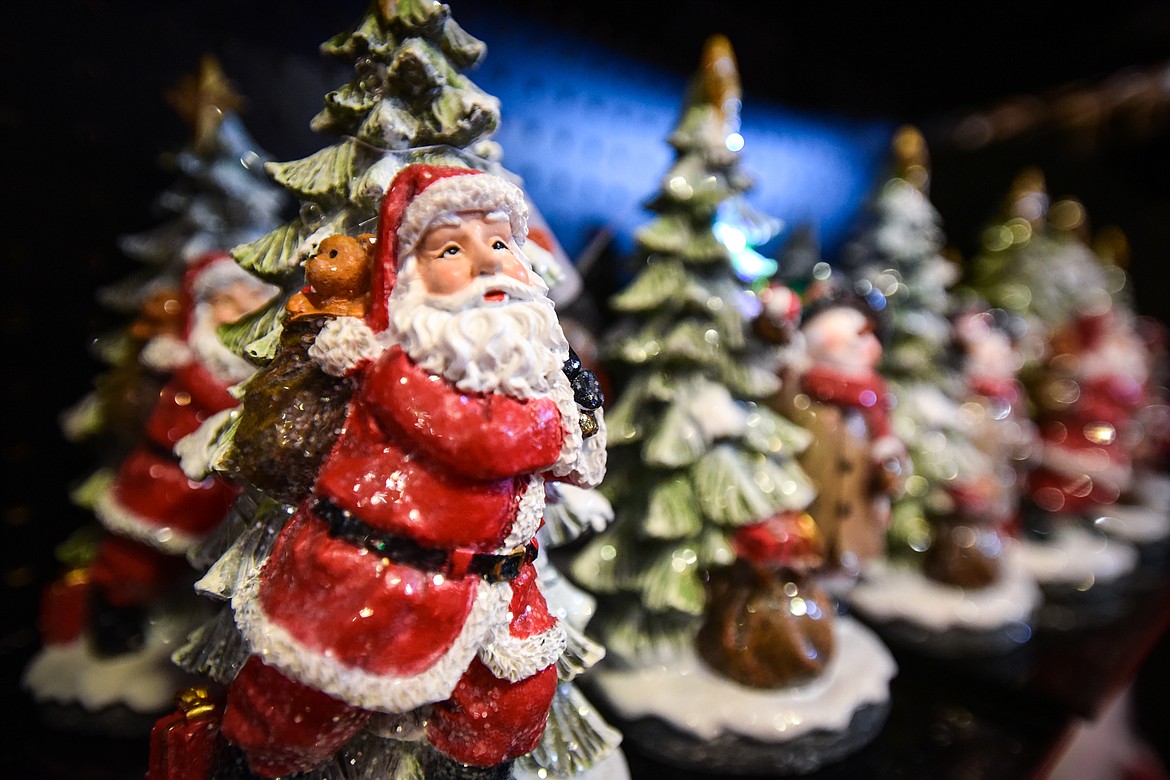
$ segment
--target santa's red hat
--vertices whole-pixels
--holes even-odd
[[[800,321],[803,306],[799,294],[784,284],[775,283],[761,291],[758,296],[761,304],[761,315],[767,318],[770,324],[779,329],[794,329]]]
[[[188,303],[194,303],[208,299],[208,295],[228,283],[239,280],[246,272],[238,266],[229,253],[220,251],[204,253],[186,266],[182,288]]]
[[[183,335],[188,335],[196,305],[207,301],[214,292],[231,284],[243,281],[259,281],[238,265],[228,252],[215,251],[203,254],[187,265],[184,274],[182,286],[182,302],[187,321]]]
[[[381,204],[377,246],[371,286],[371,304],[367,319],[373,331],[383,331],[388,325],[388,299],[399,273],[401,260],[408,255],[433,222],[444,215],[463,212],[503,212],[508,215],[514,240],[521,246],[527,234],[528,210],[522,191],[506,180],[474,169],[413,163],[397,173]]]

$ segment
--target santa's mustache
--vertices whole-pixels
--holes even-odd
[[[425,304],[434,308],[452,312],[456,312],[488,305],[505,305],[509,303],[534,301],[541,293],[539,286],[502,274],[492,274],[477,277],[461,290],[448,294],[428,294],[424,300]]]

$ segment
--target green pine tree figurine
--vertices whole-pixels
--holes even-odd
[[[607,415],[611,466],[603,490],[615,508],[616,518],[610,529],[593,540],[573,564],[573,576],[603,600],[596,625],[611,653],[635,660],[691,643],[706,604],[705,572],[735,560],[729,541],[735,529],[783,511],[802,509],[811,498],[811,487],[793,458],[808,441],[804,432],[759,403],[779,388],[762,344],[750,339],[747,316],[741,306],[746,294],[731,265],[729,251],[712,233],[717,206],[750,186],[725,138],[738,127],[738,78],[725,40],[715,38],[705,51],[703,68],[693,83],[680,122],[668,140],[678,154],[649,207],[658,216],[636,234],[637,254],[645,263],[627,287],[609,302],[622,318],[606,338],[612,373],[622,390]]]
[[[879,369],[899,401],[892,414],[892,422],[911,454],[915,474],[908,479],[905,495],[895,504],[892,525],[893,551],[927,548],[930,538],[929,518],[950,514],[955,506],[947,488],[973,470],[982,468],[955,412],[962,390],[956,366],[947,357],[953,341],[952,315],[956,299],[951,290],[959,275],[958,267],[943,254],[945,238],[939,215],[926,194],[929,176],[926,145],[917,129],[904,127],[897,132],[893,144],[895,171],[875,195],[857,238],[846,248],[842,263],[855,279],[860,292],[883,302],[887,342]]]
[[[1016,177],[1000,217],[984,231],[982,251],[974,258],[964,281],[976,292],[1022,318],[1025,324],[1023,381],[1038,436],[1021,513],[1024,559],[1046,591],[1042,622],[1057,621],[1061,627],[1098,624],[1125,609],[1125,592],[1145,544],[1160,544],[1170,533],[1163,500],[1147,507],[1134,480],[1134,445],[1140,442],[1152,357],[1138,330],[1129,280],[1108,243],[1093,244],[1086,208],[1073,197],[1050,201],[1042,172],[1030,167]]]
[[[905,620],[916,627],[915,643],[924,648],[952,654],[1012,648],[1029,635],[1027,624],[1039,594],[1033,582],[1005,559],[1005,537],[992,498],[998,489],[997,464],[976,444],[975,409],[962,407],[970,394],[953,353],[958,345],[952,318],[958,313],[954,285],[959,275],[957,266],[943,254],[945,238],[939,215],[928,199],[929,167],[924,139],[915,128],[903,127],[894,136],[895,171],[873,199],[867,222],[844,256],[860,292],[884,302],[888,342],[879,368],[897,401],[891,412],[892,428],[908,449],[913,471],[903,494],[892,503],[888,561],[877,561],[847,597],[861,613],[889,624]],[[897,598],[894,587],[918,594],[913,598]]]
[[[304,264],[325,236],[358,232],[375,218],[377,204],[395,173],[411,161],[495,170],[501,150],[490,138],[499,123],[499,101],[476,86],[463,72],[477,65],[487,52],[483,43],[466,33],[452,17],[448,5],[430,0],[375,0],[353,30],[336,36],[321,46],[323,54],[350,63],[354,70],[353,80],[325,96],[325,107],[310,123],[314,130],[338,135],[340,140],[303,159],[265,165],[271,177],[302,204],[297,218],[252,243],[232,251],[241,266],[287,291],[264,311],[224,332],[225,343],[261,362],[268,362],[276,352],[286,300],[302,285]]]
[[[598,598],[597,615],[588,628],[598,634],[610,655],[582,685],[593,686],[624,719],[619,726],[627,738],[666,760],[714,771],[810,770],[865,743],[883,720],[885,687],[894,666],[876,639],[849,621],[838,621],[812,573],[824,559],[821,534],[804,510],[815,494],[796,458],[812,438],[808,432],[773,411],[765,402],[779,390],[773,347],[755,336],[753,313],[760,305],[738,276],[730,248],[717,235],[719,208],[742,197],[752,183],[739,167],[739,81],[729,41],[718,35],[708,41],[676,128],[668,139],[677,154],[649,208],[656,216],[635,235],[640,266],[629,285],[609,301],[621,319],[603,340],[618,394],[607,415],[610,466],[601,489],[614,506],[615,522],[579,552],[569,569],[575,581]],[[840,698],[823,710],[789,698],[790,690],[815,678]],[[870,656],[865,683],[847,682],[852,653],[863,646]],[[762,732],[741,716],[749,708],[770,726]],[[811,713],[835,710],[831,726]],[[791,725],[791,731],[774,728],[774,718]]]
[[[264,234],[279,222],[288,201],[262,170],[267,155],[250,137],[237,112],[244,102],[232,89],[214,56],[203,57],[198,69],[166,94],[168,102],[191,128],[192,138],[184,148],[163,158],[166,168],[179,174],[175,182],[156,198],[155,209],[167,219],[149,230],[120,238],[120,247],[126,255],[141,264],[141,269],[98,291],[98,302],[128,320],[115,330],[94,339],[94,350],[111,368],[95,379],[95,389],[62,416],[63,432],[73,442],[96,438],[114,444],[109,460],[118,462],[119,441],[133,445],[160,386],[139,361],[139,352],[150,338],[164,332],[179,333],[178,291],[186,266],[207,252],[222,251]]]

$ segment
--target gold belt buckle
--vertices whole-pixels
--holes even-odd
[[[520,571],[527,553],[527,546],[518,546],[508,553],[502,556],[497,560],[492,569],[492,576],[498,580],[512,580],[519,576]]]

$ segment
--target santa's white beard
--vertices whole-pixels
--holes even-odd
[[[236,384],[250,378],[257,368],[247,360],[233,352],[223,344],[217,333],[219,323],[213,319],[211,307],[207,303],[196,304],[193,314],[193,319],[187,341],[196,361],[201,364],[219,380],[228,384]]]
[[[389,302],[391,335],[417,365],[429,372],[443,376],[464,392],[498,392],[521,399],[547,395],[568,357],[568,345],[555,314],[554,306],[540,288],[502,275],[479,277],[459,292],[449,295],[431,295],[416,276],[400,277]],[[486,303],[483,295],[499,289],[508,297],[504,303]]]
[[[596,416],[602,430],[583,445],[578,408],[570,382],[562,370],[570,350],[544,285],[537,279],[530,285],[503,275],[483,276],[453,295],[431,295],[409,269],[401,275],[389,301],[389,335],[420,368],[445,378],[463,392],[497,392],[519,399],[550,398],[561,413],[563,437],[560,456],[549,470],[552,475],[583,487],[595,487],[604,476],[606,459],[604,421],[599,409]],[[507,301],[493,304],[483,299],[489,291],[503,291]]]

